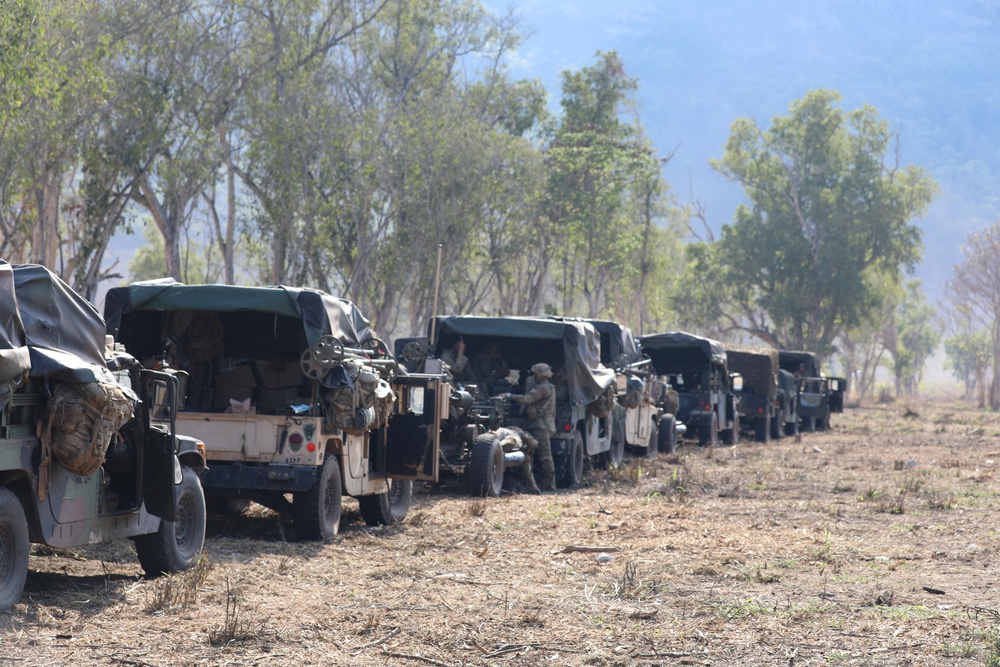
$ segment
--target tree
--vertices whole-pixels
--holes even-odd
[[[848,113],[838,107],[839,93],[816,89],[790,105],[788,116],[776,116],[766,131],[746,117],[734,121],[723,158],[712,162],[714,168],[743,186],[749,203],[738,206],[732,223],[724,227],[709,268],[720,272],[719,278],[729,286],[723,306],[733,328],[739,328],[775,346],[812,350],[824,355],[831,353],[833,341],[846,328],[857,326],[867,312],[879,308],[879,274],[894,278],[913,267],[921,254],[920,231],[911,221],[925,212],[937,187],[921,167],[899,165],[899,155],[888,153],[896,135],[869,105]]]
[[[944,339],[944,347],[949,365],[955,378],[964,384],[966,398],[970,398],[976,390],[978,407],[983,408],[986,402],[985,390],[991,362],[991,343],[989,331],[982,329],[964,328]],[[966,324],[972,324],[968,319],[963,318]]]
[[[1000,220],[985,229],[968,235],[963,249],[964,259],[962,263],[954,267],[954,276],[947,284],[946,289],[954,306],[961,311],[963,315],[989,332],[991,346],[990,355],[992,363],[991,376],[987,400],[992,411],[1000,408]]]
[[[932,355],[940,340],[935,311],[926,301],[919,280],[911,280],[905,286],[901,301],[895,309],[889,324],[888,348],[893,357],[893,369],[897,396],[915,396],[926,361]]]
[[[651,230],[660,213],[657,203],[667,190],[660,180],[661,161],[657,158],[637,119],[628,115],[634,104],[632,97],[638,86],[637,80],[627,75],[623,63],[616,52],[597,53],[595,65],[573,72],[562,72],[562,115],[544,154],[548,180],[544,211],[553,229],[563,313],[580,312],[574,300],[582,292],[588,317],[606,315],[614,286],[625,287],[637,271],[643,276],[631,286],[642,285],[648,277]]]

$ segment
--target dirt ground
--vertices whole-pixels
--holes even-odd
[[[257,506],[239,520],[210,517],[205,562],[198,570],[168,579],[143,580],[128,541],[89,550],[57,551],[35,547],[23,602],[0,616],[0,667],[38,665],[261,665],[614,666],[637,665],[1000,665],[1000,589],[994,514],[1000,490],[996,474],[1000,453],[1000,417],[949,403],[860,407],[834,417],[833,430],[773,442],[706,449],[688,443],[676,457],[630,461],[620,470],[591,472],[584,487],[544,496],[514,495],[485,501],[466,497],[458,484],[419,490],[404,524],[379,530],[366,528],[350,504],[340,537],[326,544],[286,542],[291,526]],[[604,553],[566,550],[572,547],[604,548]]]

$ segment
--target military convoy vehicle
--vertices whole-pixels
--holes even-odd
[[[830,427],[830,415],[835,412],[842,413],[844,408],[844,396],[847,390],[847,379],[836,377],[826,377],[821,374],[819,362],[815,354],[805,351],[792,351],[782,350],[779,354],[780,367],[795,376],[799,394],[798,408],[801,428],[808,431],[823,430]]]
[[[728,368],[726,350],[719,341],[684,332],[677,331],[640,337],[638,342],[641,352],[650,360],[657,375],[664,377],[678,395],[677,419],[696,432],[700,444],[715,445],[721,440],[727,444],[737,444],[740,430],[738,398],[743,383],[740,374],[731,374]]]
[[[38,265],[12,266],[0,261],[0,444],[0,609],[9,609],[18,601],[27,578],[30,542],[61,548],[82,546],[125,537],[133,539],[140,564],[149,576],[191,568],[200,558],[205,534],[205,502],[197,472],[206,466],[201,441],[176,435],[177,384],[174,375],[142,369],[134,359],[106,341],[105,325],[96,309],[48,270]]]
[[[556,375],[550,380],[556,388],[556,431],[551,440],[557,483],[565,488],[581,481],[587,457],[607,457],[612,447],[614,373],[600,363],[600,338],[594,327],[584,321],[521,317],[450,316],[437,318],[429,327],[435,340],[429,345],[426,338],[400,339],[395,344],[401,361],[409,368],[434,372],[445,367],[442,361],[460,339],[464,344],[465,355],[473,369],[491,348],[501,357],[507,373],[501,377],[478,377],[474,373],[456,378],[450,418],[442,425],[440,450],[442,470],[469,477],[471,490],[475,495],[496,496],[502,491],[505,471],[521,467],[532,453],[524,438],[527,422],[519,406],[501,396],[506,393],[525,393],[532,365],[541,362],[549,364]]]
[[[447,416],[449,389],[443,376],[406,376],[353,303],[319,291],[301,288],[188,285],[165,279],[109,290],[105,308],[108,330],[144,363],[169,366],[184,381],[183,403],[172,417],[178,429],[205,441],[209,466],[201,478],[212,510],[239,513],[251,500],[291,517],[298,539],[324,539],[339,533],[343,494],[357,498],[362,516],[368,525],[391,524],[406,517],[414,480],[437,480],[437,441],[441,419]]]
[[[618,405],[616,409],[615,436],[609,455],[609,463],[621,465],[625,444],[637,455],[651,457],[658,451],[672,453],[676,451],[679,436],[687,429],[676,417],[676,396],[663,377],[656,375],[651,361],[643,356],[630,328],[613,321],[592,319],[584,319],[596,329],[600,337],[600,359],[604,366],[615,370],[615,391]]]
[[[726,344],[728,367],[742,376],[742,389],[739,393],[740,426],[747,432],[752,433],[757,441],[765,443],[780,438],[786,433],[793,435],[798,432],[797,391],[794,376],[779,368],[779,352],[772,348]]]

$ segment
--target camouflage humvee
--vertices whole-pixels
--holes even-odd
[[[173,420],[153,421],[153,414],[174,414],[178,389],[173,375],[142,369],[133,358],[106,342],[105,325],[95,308],[44,267],[33,265],[14,266],[0,261],[0,425],[0,610],[16,604],[26,582],[30,541],[60,548],[86,545],[124,537],[133,538],[141,567],[151,576],[188,569],[200,558],[205,532],[205,501],[196,472],[205,468],[202,442],[176,435]]]
[[[108,291],[105,310],[108,328],[130,352],[148,364],[167,363],[184,381],[183,402],[174,418],[180,429],[205,441],[209,466],[202,477],[211,512],[240,513],[251,500],[291,517],[298,539],[321,540],[339,533],[343,494],[357,498],[363,519],[369,526],[401,522],[409,508],[413,480],[437,480],[437,435],[441,419],[447,416],[449,390],[443,375],[417,375],[404,373],[353,303],[316,290],[287,287],[247,287],[224,285],[187,285],[167,280],[138,283]]]

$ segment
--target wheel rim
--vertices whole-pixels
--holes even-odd
[[[492,467],[491,476],[494,492],[498,497],[502,491],[504,466],[504,454],[501,446],[495,446],[492,461]]]

